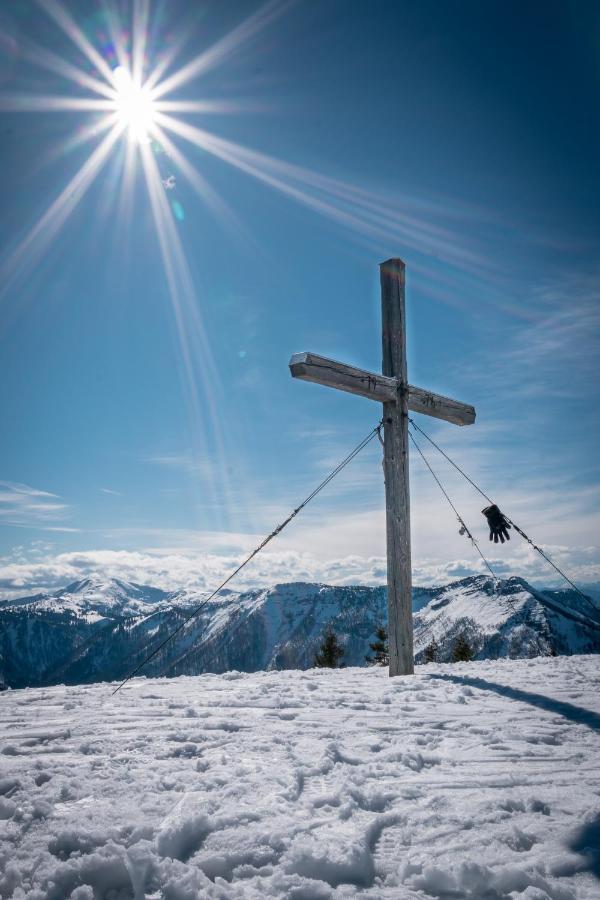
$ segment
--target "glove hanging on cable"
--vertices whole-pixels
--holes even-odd
[[[501,512],[497,505],[494,504],[482,510],[483,515],[486,517],[490,531],[489,540],[495,543],[499,541],[503,544],[506,540],[510,540],[509,530],[511,526],[506,518]]]

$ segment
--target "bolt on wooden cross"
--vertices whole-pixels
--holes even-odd
[[[289,364],[292,376],[342,390],[383,403],[384,443],[384,469],[386,504],[388,612],[389,676],[411,674],[414,670],[412,613],[408,444],[408,409],[461,425],[472,424],[475,420],[475,407],[408,385],[407,379],[405,308],[405,266],[401,259],[390,259],[380,265],[382,324],[383,374],[373,373],[307,352],[293,355]]]

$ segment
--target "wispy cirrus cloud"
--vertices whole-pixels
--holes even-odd
[[[569,399],[589,395],[598,377],[600,353],[600,269],[559,273],[552,279],[532,283],[521,296],[521,304],[528,312],[528,322],[520,323],[507,319],[499,329],[498,322],[489,323],[494,330],[481,344],[482,350],[473,352],[470,362],[462,363],[463,374],[476,380],[478,388],[507,397],[511,402],[539,397]],[[490,347],[496,347],[495,352],[490,352]]]
[[[210,456],[183,452],[166,452],[144,457],[142,462],[159,467],[164,470],[200,478],[214,479],[222,475],[222,463],[218,460],[214,460]]]
[[[0,481],[0,523],[20,526],[41,527],[48,529],[55,529],[59,527],[51,524],[62,520],[68,515],[70,509],[69,505],[63,502],[59,495],[16,482]]]

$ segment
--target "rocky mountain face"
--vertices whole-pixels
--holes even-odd
[[[201,592],[170,591],[114,580],[101,581],[88,579],[51,594],[40,594],[0,603],[0,682],[9,687],[63,683],[79,683],[122,679],[179,627],[179,631],[142,670],[147,676],[218,673],[233,669],[245,671],[273,668],[310,668],[326,627],[330,624],[345,646],[344,664],[351,666],[363,665],[377,626],[387,621],[385,587],[339,587],[316,584],[294,583],[240,593],[224,591],[208,603]],[[438,588],[415,588],[413,599],[416,662],[424,661],[427,647],[436,644],[438,661],[450,661],[457,637],[464,634],[477,659],[600,652],[600,610],[573,591],[538,591],[517,577],[495,583],[484,576],[469,578]],[[186,623],[188,616],[199,607],[198,612]]]

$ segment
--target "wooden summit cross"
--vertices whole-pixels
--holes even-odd
[[[405,310],[405,266],[401,259],[390,259],[380,265],[382,312],[382,326],[383,374],[366,371],[308,352],[293,355],[289,364],[292,376],[342,390],[383,403],[384,443],[384,471],[386,502],[388,614],[389,676],[412,674],[414,670],[412,617],[408,443],[408,409],[461,425],[473,424],[476,410],[471,406],[409,385],[407,379]]]

